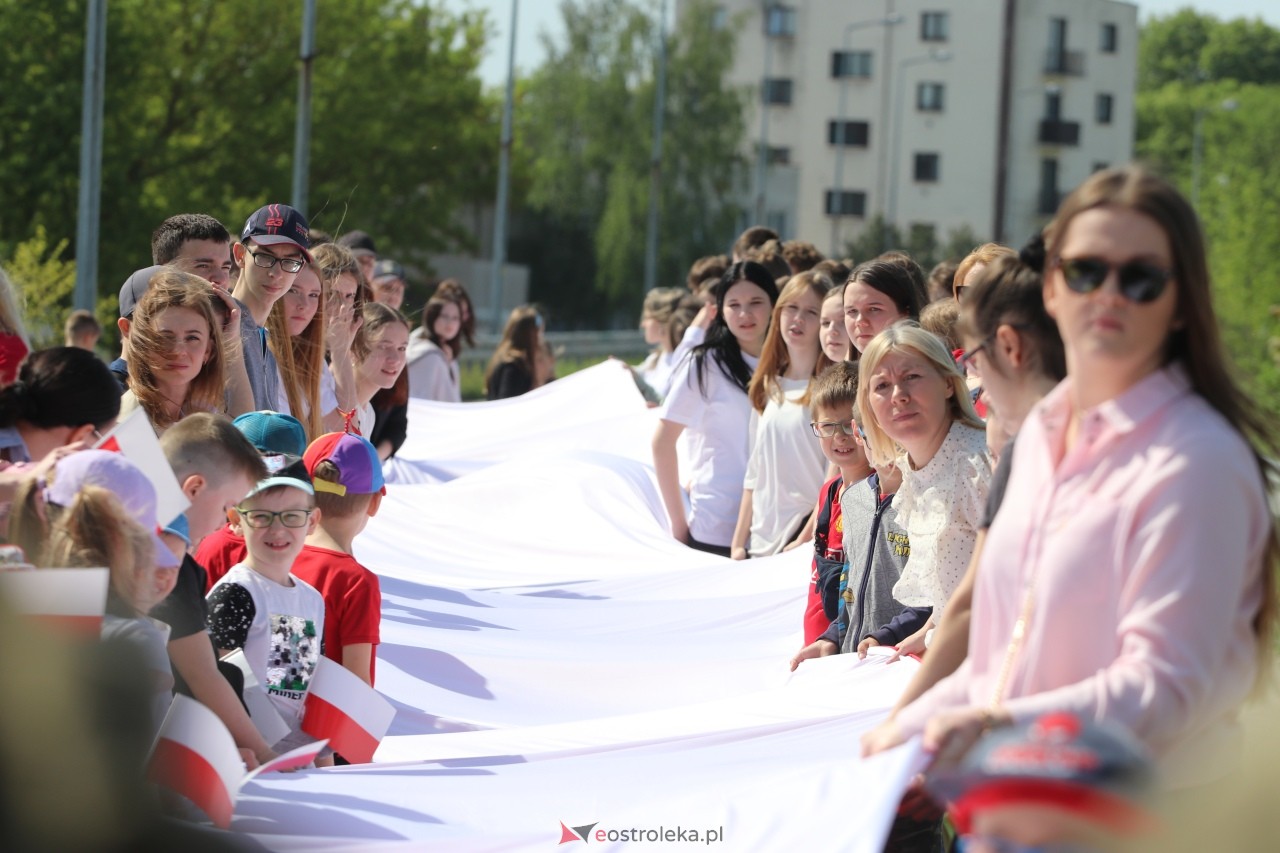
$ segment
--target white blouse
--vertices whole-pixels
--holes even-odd
[[[964,575],[980,528],[992,475],[992,466],[984,432],[956,421],[932,459],[920,470],[912,470],[905,454],[896,461],[902,473],[902,483],[892,503],[900,524],[907,530],[910,543],[910,557],[893,591],[893,597],[905,606],[933,606],[935,621]]]

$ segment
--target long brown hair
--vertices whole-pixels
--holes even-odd
[[[445,298],[450,299],[458,303],[463,312],[461,328],[461,334],[468,347],[475,347],[475,333],[476,321],[474,307],[467,291],[463,285],[455,279],[449,278],[440,282],[433,294],[433,298]]]
[[[443,350],[447,350],[451,359],[456,361],[461,351],[464,334],[460,323],[458,332],[451,340],[443,340],[434,330],[434,324],[446,306],[452,304],[456,306],[461,314],[463,307],[461,303],[455,299],[448,297],[437,295],[429,299],[423,310],[421,327],[425,336]]]
[[[1272,487],[1279,472],[1274,461],[1280,454],[1280,445],[1271,418],[1249,397],[1236,381],[1221,337],[1214,308],[1205,242],[1196,213],[1174,186],[1140,166],[1131,165],[1095,173],[1064,199],[1054,219],[1044,231],[1047,264],[1053,264],[1072,218],[1085,211],[1105,207],[1128,209],[1145,215],[1159,225],[1168,240],[1173,260],[1173,279],[1176,289],[1176,328],[1170,333],[1165,362],[1180,362],[1189,377],[1192,389],[1214,408],[1250,444],[1265,490]],[[1273,516],[1263,560],[1264,599],[1254,621],[1262,664],[1259,673],[1267,674],[1272,653],[1271,637],[1277,616],[1275,572],[1280,555],[1280,545]]]
[[[207,322],[209,337],[209,355],[198,374],[189,384],[183,400],[179,402],[181,415],[197,411],[222,412],[225,404],[225,361],[220,324],[214,308],[215,295],[211,284],[198,276],[175,269],[165,269],[155,274],[146,293],[136,306],[130,326],[128,367],[130,388],[154,426],[163,429],[180,419],[169,414],[163,396],[158,389],[153,365],[162,361],[173,351],[173,343],[156,326],[160,314],[170,307],[186,308],[200,315]]]
[[[501,339],[488,365],[485,375],[486,388],[493,374],[500,365],[511,362],[519,362],[523,364],[531,377],[535,375],[535,359],[537,352],[537,331],[542,325],[542,318],[536,305],[524,305],[513,309],[505,325]]]
[[[276,358],[291,414],[303,424],[309,443],[323,434],[320,407],[320,379],[324,364],[325,336],[325,307],[329,286],[318,267],[306,266],[297,275],[314,274],[322,287],[316,312],[308,326],[297,335],[289,335],[284,298],[277,300],[271,309],[268,320],[268,343]]]
[[[779,402],[785,398],[778,380],[790,367],[790,354],[782,338],[781,313],[786,306],[806,293],[816,296],[821,304],[833,286],[831,279],[823,273],[810,270],[791,276],[775,304],[758,365],[747,388],[748,397],[756,411],[762,413],[770,399]],[[831,362],[822,349],[818,336],[819,331],[815,325],[815,344],[819,352],[810,379],[810,384],[798,403],[808,406],[813,378],[820,374]]]

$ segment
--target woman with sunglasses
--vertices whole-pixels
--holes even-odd
[[[1166,788],[1207,784],[1224,774],[1240,741],[1237,713],[1261,674],[1269,669],[1277,537],[1264,488],[1278,448],[1270,427],[1232,377],[1218,334],[1202,235],[1194,211],[1173,187],[1137,166],[1098,172],[1067,197],[1046,233],[1045,306],[1062,333],[1069,377],[1032,410],[1019,432],[1004,508],[990,528],[976,580],[968,657],[958,670],[900,713],[894,725],[900,738],[924,731],[926,747],[949,761],[990,728],[1057,710],[1124,726],[1138,735],[1157,758]]]

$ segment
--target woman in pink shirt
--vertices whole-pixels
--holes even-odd
[[[1128,727],[1154,752],[1167,788],[1207,783],[1226,773],[1239,740],[1237,712],[1268,664],[1277,540],[1263,485],[1277,447],[1264,420],[1231,376],[1218,335],[1203,241],[1194,212],[1172,186],[1134,166],[1096,173],[1068,197],[1046,231],[1045,306],[1060,327],[1069,377],[1032,410],[1019,433],[1004,507],[988,532],[975,587],[968,658],[957,671],[900,712],[895,723],[899,740],[923,732],[926,748],[948,761],[966,750],[988,729],[1058,710]]]

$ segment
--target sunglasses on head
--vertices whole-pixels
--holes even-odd
[[[1113,270],[1117,273],[1120,293],[1127,299],[1137,303],[1147,303],[1158,299],[1163,292],[1166,284],[1173,276],[1173,272],[1150,263],[1135,260],[1118,266],[1097,258],[1060,258],[1058,263],[1068,287],[1075,292],[1085,294],[1093,292],[1101,288]]]

